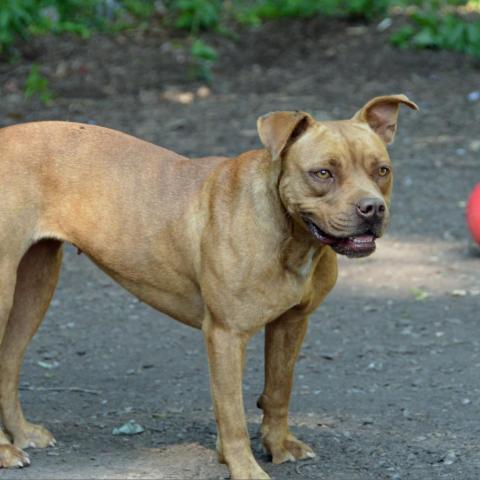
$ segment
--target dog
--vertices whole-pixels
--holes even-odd
[[[119,132],[100,127],[66,122],[33,122],[0,129],[0,411],[3,428],[0,432],[0,467],[21,467],[30,464],[25,448],[54,446],[54,436],[42,426],[31,424],[24,417],[18,396],[19,374],[26,347],[42,321],[55,289],[61,264],[63,241],[73,244],[116,281],[142,301],[185,324],[202,330],[205,339],[217,430],[218,460],[228,465],[233,479],[269,479],[253,457],[247,430],[242,395],[242,379],[246,345],[253,335],[265,327],[265,386],[257,405],[264,411],[261,432],[263,445],[275,464],[314,457],[312,449],[289,432],[287,417],[296,358],[306,333],[308,318],[332,289],[337,278],[337,254],[360,258],[372,253],[388,222],[393,173],[386,146],[394,140],[400,104],[417,111],[418,107],[404,95],[374,97],[349,120],[317,122],[308,112],[274,112],[258,118],[257,129],[264,148],[240,154],[237,158],[210,157],[193,160]]]

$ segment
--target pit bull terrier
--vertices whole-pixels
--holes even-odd
[[[26,347],[41,323],[54,292],[60,270],[63,241],[75,245],[112,278],[144,302],[183,323],[202,330],[208,354],[211,390],[218,432],[217,447],[219,460],[227,464],[234,479],[268,479],[251,452],[242,399],[242,377],[247,341],[265,327],[265,386],[257,405],[263,410],[262,443],[275,464],[314,457],[312,449],[288,431],[288,407],[296,358],[306,332],[308,318],[334,286],[337,275],[336,254],[357,258],[371,254],[387,223],[393,172],[386,146],[394,139],[400,103],[417,110],[418,106],[402,94],[373,98],[349,120],[318,122],[306,112],[274,112],[258,118],[258,133],[264,147],[232,158],[211,157],[193,160],[119,132],[95,126],[64,122],[34,122],[0,129],[0,411],[3,428],[0,432],[0,467],[20,467],[30,464],[25,448],[54,446],[54,436],[43,427],[29,423],[23,415],[18,393],[19,373]]]

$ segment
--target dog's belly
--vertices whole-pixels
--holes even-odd
[[[150,278],[138,276],[134,279],[130,278],[123,274],[90,257],[95,264],[106,273],[120,285],[140,300],[148,305],[180,322],[195,328],[201,328],[204,315],[204,303],[198,287],[189,279],[183,276],[181,277],[165,274],[164,278],[160,278],[155,282]]]

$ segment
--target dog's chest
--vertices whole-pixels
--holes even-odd
[[[290,254],[287,258],[286,262],[287,268],[296,278],[297,282],[301,283],[308,280],[310,278],[312,271],[314,267],[314,262],[315,256],[317,249],[311,247],[304,251],[295,251]]]
[[[303,260],[303,262],[301,262],[299,266],[298,271],[299,276],[305,279],[309,278],[311,274],[313,267],[314,256],[315,256],[316,251],[317,250],[312,247],[307,252]]]

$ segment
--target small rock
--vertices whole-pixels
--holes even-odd
[[[403,183],[405,187],[409,187],[413,185],[413,179],[409,176],[408,175],[404,177],[403,182]]]
[[[211,95],[211,90],[206,86],[202,86],[197,89],[196,94],[198,98],[206,98]]]
[[[386,30],[391,27],[392,23],[393,23],[391,18],[387,17],[377,24],[377,30],[381,32],[385,31]]]
[[[480,140],[472,140],[469,145],[469,149],[474,152],[476,152],[480,151]]]
[[[379,371],[383,370],[383,363],[381,362],[372,362],[367,366],[367,370],[372,370]]]
[[[37,364],[41,367],[47,369],[53,369],[58,367],[59,366],[59,362],[55,361],[50,362],[42,361],[38,361]]]
[[[456,452],[453,450],[448,450],[448,451],[441,461],[444,465],[451,465],[456,462],[456,461],[458,458]]]
[[[472,102],[475,102],[480,100],[480,91],[471,91],[467,96],[468,100]]]
[[[143,432],[144,432],[144,428],[140,425],[134,420],[130,420],[130,421],[122,425],[123,426],[113,428],[112,433],[112,435],[132,435],[139,434]]]

